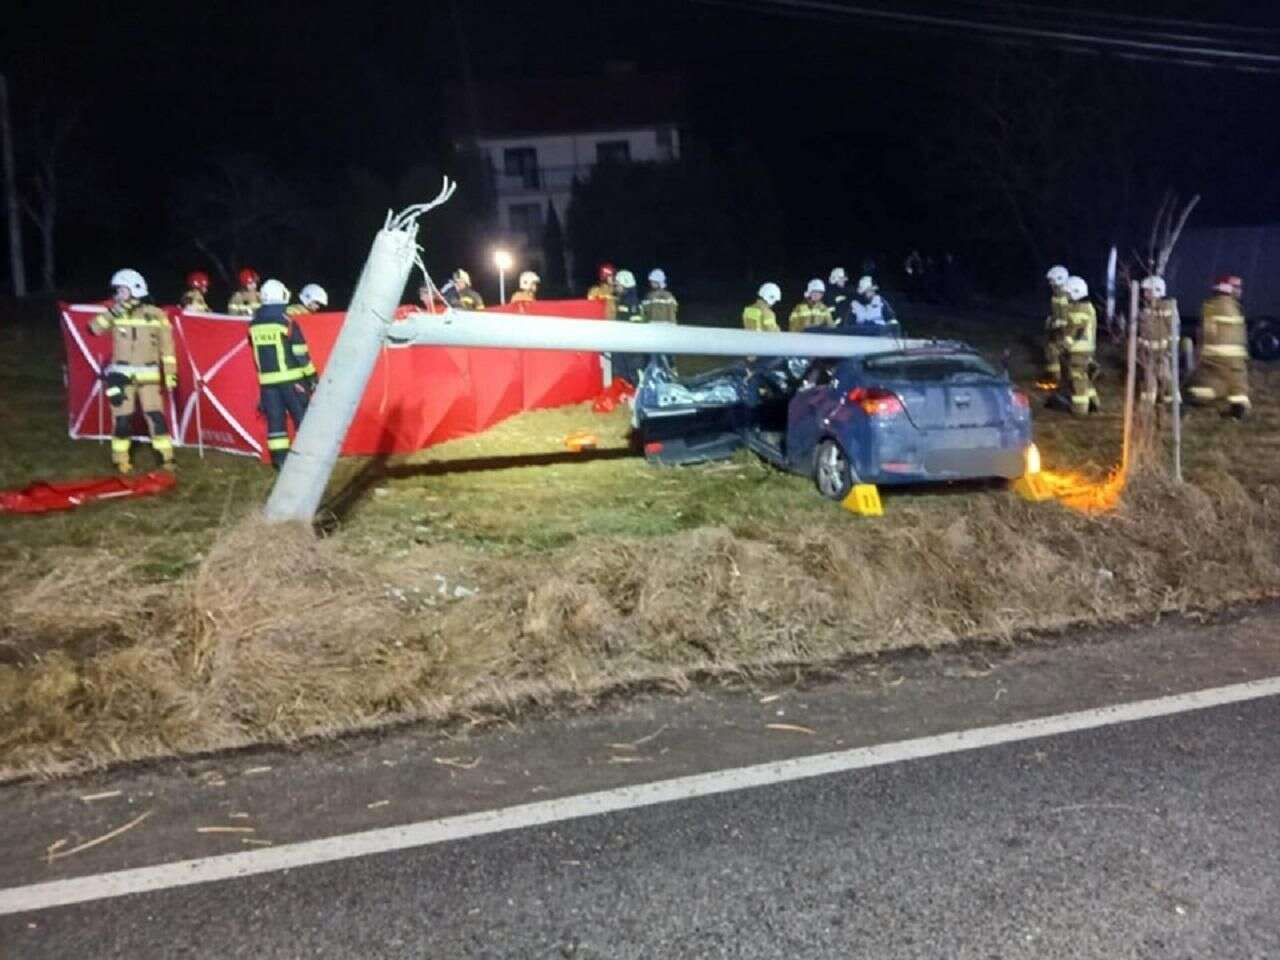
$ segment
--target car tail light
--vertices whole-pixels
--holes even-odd
[[[662,442],[651,442],[644,445],[643,451],[646,456],[652,456],[660,454],[663,450],[664,446]]]
[[[871,388],[857,387],[850,391],[847,396],[849,401],[858,405],[868,416],[891,416],[901,413],[904,409],[901,400],[893,392],[879,388]]]
[[[1012,404],[1016,411],[1020,412],[1029,411],[1030,407],[1030,400],[1027,394],[1019,390],[1013,389],[1010,393]]]

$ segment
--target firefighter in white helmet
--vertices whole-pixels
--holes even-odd
[[[302,329],[286,312],[291,293],[281,281],[269,278],[260,289],[260,304],[249,326],[249,340],[258,375],[260,396],[259,407],[267,422],[267,445],[272,466],[278,470],[283,464],[291,446],[287,420],[292,420],[295,431],[300,426],[315,384],[316,373]]]
[[[646,322],[673,324],[677,323],[678,301],[667,287],[667,278],[662,268],[654,268],[648,275],[650,287],[644,298],[641,307]]]
[[[457,309],[474,310],[483,310],[485,305],[482,298],[472,285],[470,274],[465,269],[457,268],[440,291],[447,304]]]
[[[1065,291],[1065,285],[1070,275],[1068,269],[1062,265],[1054,265],[1047,271],[1046,276],[1050,291],[1050,309],[1045,319],[1042,375],[1044,380],[1053,384],[1065,383],[1064,359],[1066,311],[1070,301]]]
[[[166,470],[174,470],[174,453],[166,415],[162,388],[176,390],[178,370],[173,335],[168,316],[151,302],[146,281],[135,269],[121,269],[112,276],[113,299],[105,312],[94,316],[89,325],[90,332],[99,335],[110,333],[112,338],[112,357],[104,372],[104,391],[113,411],[114,421],[111,445],[113,463],[122,475],[132,472],[130,452],[135,405],[144,413],[154,450]]]
[[[1248,346],[1246,322],[1241,305],[1243,279],[1234,275],[1222,275],[1214,282],[1213,295],[1204,301],[1201,312],[1201,348],[1199,361],[1188,389],[1188,398],[1194,405],[1210,404],[1224,399],[1228,405],[1223,415],[1241,419],[1247,418],[1251,407],[1248,385]]]
[[[1097,322],[1095,308],[1090,301],[1087,281],[1077,276],[1070,276],[1063,287],[1069,300],[1066,310],[1065,347],[1069,379],[1071,412],[1077,416],[1085,416],[1098,410],[1098,396],[1092,382],[1096,344]]]
[[[514,303],[521,302],[531,302],[536,301],[540,278],[536,272],[526,270],[521,273],[518,280],[518,289],[513,293],[510,302]]]
[[[763,332],[779,332],[779,328],[773,308],[781,299],[781,291],[776,283],[766,282],[759,288],[756,300],[744,308],[742,315],[743,328],[748,331]]]
[[[1174,311],[1174,301],[1166,297],[1167,289],[1165,280],[1156,274],[1143,279],[1140,284],[1142,299],[1138,320],[1137,340],[1138,362],[1142,370],[1142,385],[1139,395],[1139,402],[1149,406],[1159,402],[1172,404],[1172,372],[1171,357]]]
[[[836,267],[829,273],[828,284],[824,301],[831,310],[836,324],[848,317],[850,312],[852,301],[847,288],[848,278],[846,270],[842,267]]]
[[[309,283],[302,287],[299,293],[299,303],[288,306],[286,313],[290,316],[298,316],[316,313],[328,306],[329,302],[327,291],[319,284]]]
[[[851,315],[855,324],[887,329],[872,332],[885,333],[891,332],[888,328],[893,326],[896,334],[897,318],[890,304],[880,295],[878,287],[870,275],[863,275],[859,280],[856,290],[856,295],[851,304]]]
[[[826,287],[821,279],[813,278],[806,286],[804,299],[792,309],[788,319],[788,329],[793,332],[803,331],[812,327],[830,327],[833,323],[833,311],[824,302]]]

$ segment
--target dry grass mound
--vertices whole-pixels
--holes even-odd
[[[857,520],[840,513],[777,533],[704,527],[661,538],[608,537],[580,540],[536,561],[452,545],[419,547],[396,559],[361,560],[338,539],[316,539],[308,529],[247,522],[228,530],[196,569],[172,585],[146,584],[108,552],[88,551],[60,557],[55,571],[32,584],[0,583],[0,776],[62,773],[127,760],[334,734],[405,719],[451,720],[567,698],[586,701],[609,688],[639,680],[683,684],[692,672],[753,671],[976,636],[1008,640],[1025,631],[1223,604],[1280,592],[1280,493],[1272,486],[1249,492],[1227,474],[1210,473],[1199,486],[1175,485],[1152,473],[1132,480],[1117,511],[1089,516],[1052,504],[1034,506],[1004,494],[958,498],[941,525],[939,511],[896,501],[893,524]]]

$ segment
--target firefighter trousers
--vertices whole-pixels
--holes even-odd
[[[1248,408],[1250,404],[1248,393],[1247,360],[1243,358],[1203,357],[1195,371],[1188,389],[1188,398],[1192,403],[1206,405],[1222,399],[1232,406],[1238,405]]]
[[[1098,397],[1097,392],[1093,385],[1090,370],[1094,358],[1092,353],[1066,353],[1064,365],[1069,375],[1071,405],[1074,413],[1085,414],[1089,413],[1092,406],[1096,406]]]
[[[120,472],[127,473],[132,469],[130,454],[134,408],[140,408],[145,416],[153,448],[166,468],[170,468],[174,461],[173,445],[164,409],[164,395],[159,383],[138,383],[131,380],[110,391],[114,419],[112,441],[112,461]]]
[[[288,422],[291,418],[295,432],[299,428],[306,411],[309,400],[309,392],[301,380],[296,382],[260,386],[260,408],[267,420],[267,442],[272,466],[278,469],[283,465],[291,445]]]

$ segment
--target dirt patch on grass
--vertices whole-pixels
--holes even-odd
[[[584,702],[617,685],[652,680],[681,686],[696,672],[749,672],[912,646],[937,646],[975,635],[1007,640],[1024,631],[1225,604],[1280,592],[1280,494],[1275,487],[1246,490],[1228,474],[1210,473],[1197,485],[1174,485],[1153,474],[1132,480],[1117,511],[1091,517],[1054,504],[1030,505],[1002,492],[956,499],[944,522],[936,509],[895,502],[893,524],[855,519],[839,512],[767,535],[713,526],[657,537],[586,538],[533,559],[450,544],[419,545],[393,558],[370,558],[299,527],[265,527],[251,520],[229,529],[194,570],[169,584],[143,584],[109,551],[69,552],[35,583],[0,582],[0,640],[9,661],[0,666],[0,776],[65,773],[127,760],[327,735],[408,719],[462,719],[566,699]],[[82,642],[52,647],[47,638],[69,630]]]

